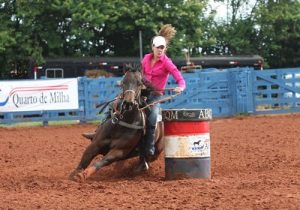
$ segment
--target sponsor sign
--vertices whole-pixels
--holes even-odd
[[[162,120],[165,121],[202,121],[211,120],[212,118],[212,110],[210,109],[187,109],[189,110],[183,109],[170,109],[168,110],[163,110],[162,113]]]
[[[189,158],[194,157],[201,158],[210,157],[210,137],[209,133],[206,133],[202,134],[186,136],[166,136],[164,137],[165,143],[165,157],[169,158],[173,157],[180,158]]]
[[[55,110],[78,109],[78,80],[75,78],[71,79],[44,80],[11,81],[6,81],[0,82],[0,112],[9,112],[30,111]]]

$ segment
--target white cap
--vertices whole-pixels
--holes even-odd
[[[153,40],[153,46],[157,47],[162,46],[166,47],[166,41],[164,37],[162,36],[156,36]]]

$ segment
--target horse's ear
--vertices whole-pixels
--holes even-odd
[[[127,63],[129,64],[124,64],[123,66],[123,70],[124,74],[129,71],[132,71],[133,68],[131,64]]]
[[[135,64],[134,67],[136,70],[137,71],[141,72],[141,65],[139,64]]]
[[[123,70],[124,74],[128,71],[135,72],[139,71],[140,73],[141,66],[138,64],[134,64],[136,63],[132,64],[128,63],[129,64],[124,64],[123,66]]]

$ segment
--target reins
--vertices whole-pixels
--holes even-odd
[[[142,125],[140,125],[130,124],[122,120],[123,118],[123,117],[119,110],[117,109],[118,105],[118,102],[113,104],[113,109],[111,114],[112,118],[112,123],[121,125],[121,126],[133,129],[143,129],[145,134],[145,113],[142,111],[145,109],[159,103],[170,100],[175,97],[179,95],[181,93],[177,93],[172,95],[171,95],[161,99],[155,101],[143,107],[138,109],[142,116]],[[116,97],[113,101],[118,100],[116,99],[121,99],[121,97]],[[117,116],[118,114],[121,114],[118,118]]]
[[[139,109],[139,110],[143,110],[156,104],[164,102],[170,100],[175,97],[179,95],[181,93],[177,93],[166,97],[153,102],[149,104],[148,104],[145,106]]]
[[[145,125],[146,123],[145,114],[143,110],[156,104],[164,102],[172,99],[180,94],[181,93],[177,93],[155,101],[141,108],[136,109],[140,112],[140,113],[142,117],[142,125],[137,125],[128,123],[123,120],[123,116],[118,109],[118,102],[115,101],[123,99],[123,97],[124,93],[123,94],[119,94],[118,96],[111,100],[100,104],[96,105],[96,108],[98,108],[104,105],[106,105],[101,109],[100,113],[102,112],[107,105],[109,105],[109,103],[114,102],[113,105],[113,109],[111,110],[111,114],[112,118],[111,119],[112,124],[118,124],[124,127],[125,127],[138,130],[142,128],[145,135]],[[163,90],[154,90],[157,91],[171,91],[175,89],[173,88],[167,88]],[[135,93],[135,91],[131,90],[126,90],[125,92],[131,92]]]
[[[108,105],[110,103],[120,98],[121,98],[119,94],[118,96],[113,99],[109,101],[104,102],[96,105],[96,108],[98,108],[104,105]],[[163,102],[171,99],[177,96],[178,95],[180,94],[174,94],[174,95],[166,97],[165,99],[158,100],[158,102],[154,102],[150,104],[152,105],[156,105],[155,104]],[[155,90],[158,91],[171,91],[175,89],[173,88],[167,88],[160,90]],[[103,107],[105,108],[107,106]],[[101,113],[100,110],[99,112]],[[147,107],[149,107],[148,105]],[[103,111],[102,109],[101,111]]]
[[[118,99],[119,97],[118,95],[117,97],[109,101],[106,101],[102,103],[96,105],[96,108],[98,108],[104,105],[108,105],[110,103]],[[105,108],[107,106],[103,107]]]

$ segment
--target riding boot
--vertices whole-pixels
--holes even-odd
[[[155,126],[151,126],[147,128],[146,134],[144,138],[145,140],[145,156],[147,161],[151,160],[154,157],[155,153]]]

